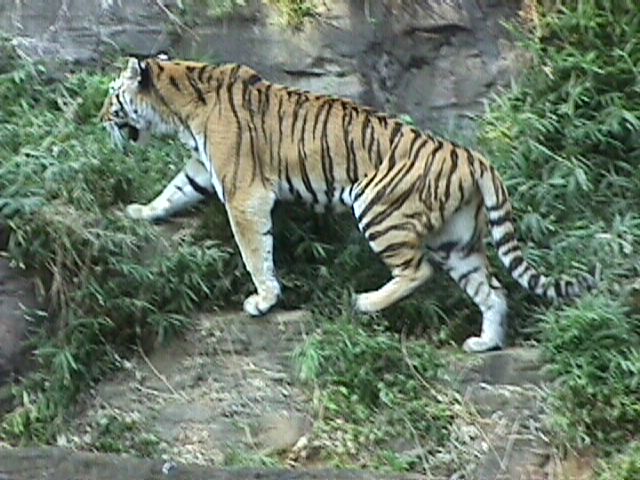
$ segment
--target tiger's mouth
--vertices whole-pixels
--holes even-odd
[[[138,143],[142,136],[139,128],[127,122],[116,122],[112,121],[106,123],[106,125],[111,134],[112,142],[118,147],[122,149],[126,149],[126,144],[130,142],[134,143]]]
[[[129,140],[136,142],[139,140],[140,136],[140,130],[136,127],[132,125],[128,124],[125,125],[121,127],[117,127],[121,130],[122,130],[124,129]]]
[[[140,130],[135,126],[129,123],[125,122],[114,122],[114,125],[117,129],[119,134],[127,140],[133,141],[134,143],[137,142],[140,136]]]

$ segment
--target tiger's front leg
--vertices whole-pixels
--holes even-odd
[[[264,192],[256,195],[254,191],[243,196],[243,192],[238,194],[226,204],[227,211],[235,240],[239,248],[244,264],[251,276],[257,292],[244,300],[243,307],[244,311],[253,316],[263,315],[276,303],[281,293],[280,285],[276,277],[273,261],[273,236],[271,211],[275,201],[275,195],[271,192]]]
[[[184,167],[171,181],[157,197],[149,203],[145,205],[135,203],[126,206],[126,215],[133,219],[156,220],[166,218],[195,204],[205,198],[214,194],[211,177],[204,165],[196,158],[191,158]]]

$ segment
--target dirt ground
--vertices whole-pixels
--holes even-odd
[[[296,446],[303,446],[312,424],[309,409],[311,401],[292,381],[290,354],[305,335],[309,315],[301,311],[274,313],[258,319],[239,313],[198,315],[195,328],[184,337],[148,356],[140,352],[132,361],[124,362],[125,369],[99,385],[76,422],[76,435],[63,441],[82,448],[108,447],[100,443],[107,430],[116,438],[121,433],[124,441],[143,453],[145,445],[150,444],[173,460],[180,462],[221,465],[238,462],[237,455],[243,455],[248,463],[278,452],[285,452],[294,460]],[[121,422],[123,418],[130,425],[123,428],[108,429],[109,422]],[[147,440],[141,442],[137,426],[144,429]]]
[[[239,313],[200,314],[195,327],[186,337],[148,356],[141,354],[124,364],[126,368],[98,386],[76,420],[74,436],[60,440],[60,444],[82,449],[109,449],[103,440],[111,435],[115,445],[125,445],[143,455],[159,453],[165,460],[206,465],[287,466],[295,468],[327,467],[312,449],[314,416],[313,395],[297,386],[292,369],[291,354],[309,332],[310,316],[305,311],[274,312],[258,320]],[[559,455],[550,445],[544,433],[544,398],[548,388],[537,349],[518,348],[479,356],[468,364],[456,366],[462,378],[460,391],[471,410],[478,414],[474,421],[458,428],[471,432],[466,439],[473,472],[472,480],[562,480],[589,480],[592,473],[590,461],[569,455]]]

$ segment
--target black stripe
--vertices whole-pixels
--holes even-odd
[[[447,241],[435,247],[436,251],[445,255],[448,257],[459,245],[458,242],[454,241]]]
[[[375,162],[373,162],[373,148],[374,142],[376,135],[375,136],[376,131],[374,125],[370,121],[368,128],[371,132],[369,135],[369,140],[368,144],[366,148],[368,156],[369,160],[370,158],[370,163],[375,164]]]
[[[352,167],[352,158],[353,152],[350,143],[350,127],[352,123],[352,113],[350,109],[347,112],[347,106],[342,102],[342,130],[343,130],[342,134],[346,158],[345,160],[346,164],[346,173],[347,177],[351,183],[355,183],[358,179],[354,174]]]
[[[517,256],[512,259],[507,267],[508,272],[511,274],[519,267],[524,263],[524,258],[520,255],[518,256]]]
[[[530,277],[528,281],[528,287],[530,291],[535,291],[536,287],[537,287],[540,280],[540,275],[537,273],[533,273]]]
[[[403,250],[407,250],[412,248],[405,242],[402,241],[398,242],[394,242],[387,245],[380,250],[375,253],[383,258],[389,255],[393,255]]]
[[[242,67],[238,64],[234,64],[230,69],[228,78],[230,82],[236,82],[238,73],[241,68]]]
[[[311,194],[314,204],[318,202],[318,198],[308,174],[306,166],[307,159],[306,155],[305,138],[305,131],[308,114],[308,109],[306,109],[305,114],[302,121],[300,139],[298,143],[298,155],[300,171],[305,189]]]
[[[356,219],[358,223],[368,214],[371,209],[378,205],[381,200],[386,197],[388,198],[395,190],[405,177],[406,170],[412,166],[407,162],[403,168],[397,168],[396,171],[383,186],[376,186],[376,191],[365,207],[360,213]]]
[[[297,192],[291,180],[289,173],[288,162],[285,162],[285,178],[288,186],[289,192],[292,197],[294,197]]]
[[[282,112],[283,106],[283,99],[280,95],[278,103],[277,115],[278,123],[278,132],[279,132],[277,148],[278,170],[278,178],[282,181],[282,144],[284,135],[283,131],[284,113]],[[293,196],[293,190],[290,183],[289,178],[287,180],[290,186],[290,192]]]
[[[516,243],[515,243],[510,247],[506,249],[508,250],[501,252],[499,252],[501,256],[505,257],[517,252],[520,251],[520,246]]]
[[[486,209],[488,213],[493,213],[502,210],[507,202],[506,203],[506,200],[499,202],[495,205],[491,206],[485,204],[485,209]]]
[[[262,81],[262,79],[258,74],[254,73],[247,78],[246,82],[249,86],[253,86]]]
[[[295,134],[295,129],[298,117],[300,110],[306,101],[300,96],[297,96],[295,104],[292,111],[291,130],[290,134],[293,142]]]
[[[258,170],[260,175],[261,181],[264,186],[265,182],[263,167],[260,157],[258,159],[257,144],[257,129],[254,120],[253,114],[250,112],[248,112],[249,124],[248,123],[249,131],[249,135],[250,145],[252,157],[252,171],[251,182],[253,182],[255,178],[256,174],[256,170]]]
[[[204,76],[208,67],[208,65],[206,64],[204,64],[200,67],[199,67],[197,75],[198,80],[202,83],[204,83]]]
[[[427,137],[421,136],[423,137],[420,137],[422,140],[420,144],[411,158],[411,162],[414,163],[417,161],[420,155],[424,149],[427,145],[431,144],[431,140]]]
[[[380,143],[379,139],[376,139],[376,155],[377,157],[375,165],[378,166],[384,161],[381,151]]]
[[[233,157],[234,166],[232,178],[232,183],[231,187],[233,192],[235,189],[237,184],[239,168],[241,159],[240,157],[243,135],[241,122],[233,98],[233,83],[229,82],[226,89],[227,91],[229,106],[236,123],[235,159]]]
[[[363,120],[362,118],[361,133],[361,145],[363,149],[366,148],[366,136],[370,122],[369,114],[368,116],[365,112]]]
[[[458,166],[458,155],[455,149],[453,149],[449,157],[451,165],[450,170],[446,176],[444,193],[443,194],[445,200],[441,202],[440,209],[440,213],[443,223],[445,219],[444,211],[445,207],[450,203],[451,186],[451,182],[456,170]]]
[[[393,201],[386,205],[386,208],[374,216],[365,224],[361,226],[361,230],[366,236],[366,232],[373,226],[381,223],[402,207],[402,206],[412,194],[414,185],[412,185],[401,195],[397,196]]]
[[[359,177],[359,171],[358,167],[356,149],[355,142],[353,136],[350,136],[349,145],[350,152],[350,156],[353,160],[352,164],[352,168],[353,178],[357,181]]]
[[[187,75],[187,78],[189,83],[197,97],[200,103],[204,105],[208,104],[207,103],[205,96],[202,90],[191,75]]]
[[[270,91],[271,85],[267,85],[263,91],[260,92],[264,92],[260,97],[260,112],[261,117],[260,119],[261,123],[261,127],[263,131],[263,135],[266,142],[267,140],[267,115],[270,109]],[[269,130],[270,135],[271,137],[271,130]]]
[[[505,232],[499,239],[495,240],[494,239],[494,244],[497,250],[499,251],[502,247],[515,240],[515,236],[513,232]]]
[[[192,189],[205,198],[209,198],[215,196],[213,191],[211,191],[197,183],[190,175],[185,172],[185,176],[188,182]]]
[[[496,218],[491,218],[493,217],[489,216],[489,224],[494,228],[496,228],[502,226],[503,224],[511,221],[511,217],[510,212],[506,212]]]
[[[176,78],[172,75],[169,76],[169,81],[172,87],[179,92],[182,92],[182,90]]]
[[[395,121],[390,134],[390,146],[393,146],[395,142],[396,138],[400,132],[402,128],[402,123],[398,121]]]
[[[413,151],[417,142],[421,137],[417,132],[413,132],[414,136],[409,145],[409,149],[408,151],[407,158],[411,158],[412,156]]]
[[[556,281],[554,284],[554,291],[557,298],[561,298],[565,296],[564,293],[563,289],[564,285],[561,281]]]
[[[461,274],[457,279],[456,277],[456,282],[460,285],[470,276],[475,273],[477,273],[481,268],[480,266],[476,266]]]
[[[334,102],[329,102],[324,120],[323,121],[320,135],[321,143],[321,164],[326,186],[326,194],[328,198],[333,195],[335,179],[333,169],[334,169],[333,162],[333,158],[330,150],[330,146],[328,134],[328,124],[330,117],[331,111],[334,105]]]
[[[407,221],[402,223],[396,223],[375,231],[373,232],[369,232],[366,237],[369,242],[373,242],[386,235],[398,231],[412,232],[414,235],[418,235],[417,228],[411,222]]]
[[[330,105],[330,103],[330,102],[325,100],[323,103],[321,103],[319,107],[317,107],[314,117],[312,129],[313,137],[314,141],[316,137],[316,132],[319,121],[325,107],[325,106]],[[328,107],[331,108],[330,106]]]

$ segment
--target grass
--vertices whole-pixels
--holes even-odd
[[[622,452],[615,455],[606,462],[600,466],[598,480],[634,480],[640,476],[640,443],[634,442],[623,447]]]
[[[399,337],[388,330],[383,323],[356,321],[344,312],[339,318],[329,322],[321,316],[321,325],[296,352],[295,357],[299,377],[302,382],[314,386],[314,406],[322,413],[315,426],[311,445],[322,459],[336,466],[366,465],[370,468],[395,471],[418,471],[426,475],[450,475],[463,468],[464,446],[451,441],[456,436],[456,421],[473,416],[452,388],[455,382],[448,367],[451,358],[423,339],[409,339],[403,334]],[[441,462],[439,454],[446,447],[451,455],[448,462]]]
[[[49,313],[57,319],[52,324],[44,320],[45,312],[33,312],[35,331],[32,341],[40,368],[17,392],[21,405],[3,421],[3,430],[7,436],[42,442],[50,442],[62,425],[64,410],[86,386],[112,368],[115,354],[138,342],[161,340],[189,325],[189,315],[199,302],[209,301],[212,305],[221,304],[232,288],[231,281],[220,281],[227,266],[232,271],[238,263],[231,259],[230,249],[215,241],[196,242],[187,238],[172,243],[161,239],[153,226],[129,221],[121,215],[122,204],[140,196],[149,197],[182,160],[175,147],[167,146],[125,156],[115,151],[107,142],[103,131],[94,122],[108,83],[108,77],[83,73],[68,77],[64,83],[52,81],[41,68],[22,63],[0,77],[0,97],[4,103],[0,119],[0,214],[12,231],[8,251],[13,263],[37,276],[48,293]]]
[[[577,448],[593,445],[606,452],[636,439],[640,426],[640,381],[639,296],[640,202],[640,147],[638,132],[640,128],[640,46],[637,42],[640,20],[636,6],[625,2],[587,0],[539,9],[539,26],[531,36],[521,36],[522,46],[529,51],[533,66],[515,87],[496,98],[482,124],[480,140],[506,179],[517,213],[522,239],[537,244],[528,256],[554,273],[583,268],[585,262],[602,264],[605,273],[600,292],[573,305],[546,308],[528,316],[520,295],[512,303],[515,316],[536,320],[520,326],[538,339],[552,371],[558,378],[550,401],[554,439]]]

